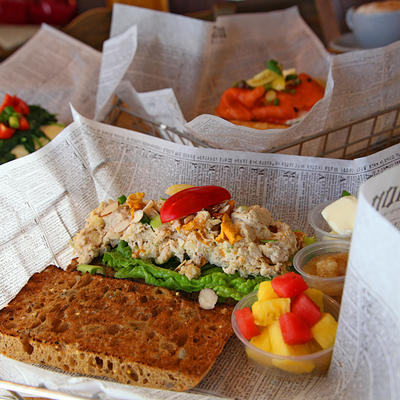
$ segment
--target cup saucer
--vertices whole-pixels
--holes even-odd
[[[329,42],[329,48],[335,51],[340,52],[347,52],[359,50],[363,50],[364,49],[357,41],[353,32],[348,32],[341,35]]]

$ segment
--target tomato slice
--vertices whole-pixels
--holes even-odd
[[[163,223],[182,218],[201,210],[204,208],[227,201],[231,198],[229,191],[224,188],[217,186],[196,186],[177,192],[165,201],[160,211],[161,221]]]
[[[7,126],[4,123],[0,123],[0,139],[10,139],[14,134],[16,130]]]
[[[22,115],[19,120],[19,130],[26,130],[30,129],[29,123],[25,116]]]
[[[272,279],[271,284],[275,292],[281,297],[287,297],[291,298],[298,295],[308,288],[308,287],[302,276],[293,272],[289,272],[282,275],[276,277]]]
[[[286,344],[291,344],[289,345],[298,344],[303,344],[307,342],[313,338],[312,333],[310,328],[306,322],[302,318],[296,314],[292,312],[288,312],[279,317],[280,326],[283,338]]]
[[[292,302],[291,307],[291,311],[299,316],[306,321],[309,326],[313,326],[321,318],[322,314],[318,305],[315,304],[308,296],[302,293],[296,297]]]
[[[244,307],[246,308],[240,309],[235,311],[235,316],[239,330],[244,337],[248,340],[254,336],[256,336],[260,334],[259,328],[257,326],[254,321],[254,317],[249,307]]]

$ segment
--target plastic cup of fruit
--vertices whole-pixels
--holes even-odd
[[[313,258],[317,256],[327,255],[337,253],[349,253],[350,242],[341,240],[335,240],[333,241],[323,241],[314,243],[303,248],[297,252],[293,260],[293,265],[296,271],[301,274],[309,287],[315,288],[320,290],[325,294],[334,298],[335,300],[340,302],[343,290],[345,275],[343,275],[332,277],[323,277],[311,274],[304,271],[304,265]]]
[[[305,376],[320,375],[325,375],[328,371],[331,360],[333,350],[333,346],[317,352],[305,355],[297,356],[284,356],[271,353],[263,350],[253,345],[243,336],[239,330],[235,316],[235,311],[247,307],[251,308],[252,304],[257,300],[257,292],[252,292],[237,303],[233,311],[231,319],[234,332],[237,338],[241,341],[244,346],[249,362],[256,367],[259,371],[282,378],[300,379]],[[330,313],[337,321],[339,313],[339,304],[333,299],[328,296],[323,295],[324,311]]]
[[[317,241],[330,240],[344,240],[351,241],[351,234],[345,235],[334,233],[326,221],[323,217],[321,213],[323,209],[334,201],[328,201],[318,205],[311,210],[308,215],[308,221],[312,228],[313,228],[315,237],[316,237]]]

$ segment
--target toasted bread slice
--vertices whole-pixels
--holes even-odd
[[[170,290],[136,282],[80,273],[76,271],[64,271],[54,266],[49,266],[43,272],[35,274],[10,304],[0,311],[0,352],[9,357],[22,361],[56,367],[70,372],[111,378],[122,383],[181,391],[194,387],[209,371],[232,333],[230,318],[232,306],[218,306],[212,310],[203,310],[194,302]]]

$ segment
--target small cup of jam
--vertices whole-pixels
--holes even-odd
[[[340,240],[328,240],[314,243],[303,248],[296,254],[293,260],[293,264],[296,271],[302,275],[308,286],[318,289],[340,302],[344,284],[350,244],[348,241]]]

